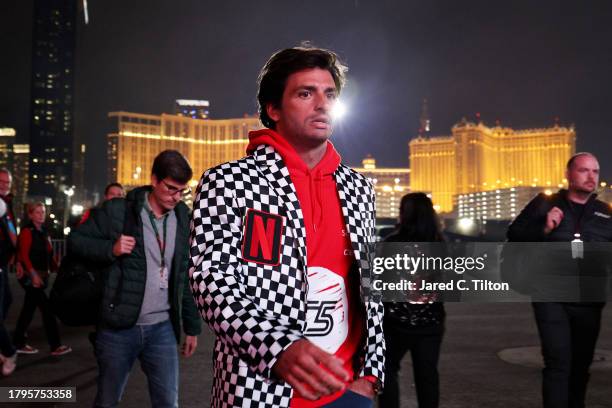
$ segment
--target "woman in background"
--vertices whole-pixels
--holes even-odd
[[[45,291],[47,285],[50,272],[56,272],[58,268],[54,255],[49,236],[44,226],[46,215],[46,209],[43,203],[28,204],[28,215],[30,222],[21,230],[18,240],[18,260],[23,267],[24,275],[20,280],[21,285],[26,290],[23,306],[18,319],[13,340],[18,352],[22,354],[34,354],[39,351],[26,343],[26,332],[33,318],[35,310],[38,306],[42,314],[44,327],[52,355],[58,356],[72,352],[71,348],[61,344],[57,323]]]
[[[420,304],[406,302],[385,303],[384,331],[386,346],[385,382],[383,392],[380,397],[380,406],[386,408],[399,407],[399,389],[398,376],[402,359],[409,349],[412,357],[414,378],[419,408],[437,408],[439,404],[439,379],[437,367],[444,330],[445,311],[442,302],[433,302],[431,298]],[[441,224],[430,199],[423,193],[410,193],[403,197],[400,204],[400,220],[395,232],[386,238],[383,242],[444,242],[441,230]]]

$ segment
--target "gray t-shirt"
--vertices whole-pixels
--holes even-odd
[[[161,254],[156,235],[149,212],[153,213],[148,203],[149,194],[145,195],[145,204],[140,214],[143,226],[144,243],[147,268],[146,284],[143,302],[137,324],[140,325],[147,325],[159,323],[169,319],[169,309],[168,288],[162,288],[161,279]],[[167,218],[165,248],[164,256],[168,277],[168,284],[170,281],[170,277],[172,261],[174,253],[177,224],[176,216],[174,211],[169,211],[160,218],[153,216],[160,239],[163,241],[163,230],[164,218]]]

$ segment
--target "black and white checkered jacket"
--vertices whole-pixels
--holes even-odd
[[[189,273],[196,304],[204,319],[216,334],[213,362],[214,374],[211,401],[212,407],[288,407],[293,393],[291,386],[271,376],[271,369],[280,353],[294,342],[303,338],[306,310],[307,283],[305,278],[307,262],[305,225],[294,186],[284,162],[271,146],[260,145],[253,154],[237,161],[222,164],[203,173],[197,190],[191,227],[191,256]],[[375,217],[375,195],[368,179],[341,164],[334,174],[344,217],[362,282],[367,280],[370,273],[367,245],[373,242]],[[243,224],[248,209],[281,215],[285,222],[280,245],[280,263],[275,266],[248,261],[242,258]],[[382,329],[383,308],[381,303],[365,296],[361,290],[367,319],[367,332],[363,352],[363,364],[358,376],[374,376],[383,382],[384,366],[384,339]]]

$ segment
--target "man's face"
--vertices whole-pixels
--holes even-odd
[[[121,188],[117,186],[113,186],[109,188],[104,197],[105,201],[112,200],[110,199],[116,198],[120,198],[124,197],[124,190]]]
[[[11,185],[12,181],[11,177],[8,173],[4,172],[0,172],[0,196],[4,196],[8,195],[11,189]]]
[[[315,147],[326,141],[332,135],[332,121],[331,112],[338,94],[332,75],[329,71],[317,67],[296,72],[288,76],[283,94],[280,107],[275,107],[269,103],[267,107],[267,112],[271,119],[276,122],[276,131],[292,144],[307,147]]]
[[[156,177],[154,174],[151,179],[153,188],[152,195],[157,204],[166,211],[173,210],[181,200],[183,194],[187,188],[187,184],[182,184],[168,177],[160,181]]]
[[[581,193],[591,193],[596,189],[599,182],[599,163],[593,156],[587,155],[582,155],[577,157],[571,167],[567,172],[568,187],[570,191]]]

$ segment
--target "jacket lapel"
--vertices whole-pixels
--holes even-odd
[[[368,239],[365,235],[365,231],[363,225],[362,215],[359,210],[359,201],[366,199],[358,195],[353,187],[352,181],[348,179],[349,174],[345,167],[340,165],[334,175],[338,191],[346,228],[349,234],[350,240],[357,264],[361,273],[363,269],[367,269],[368,262],[367,247],[366,243]]]
[[[304,223],[304,219],[295,188],[290,178],[289,172],[280,156],[271,146],[261,145],[254,151],[254,156],[260,170],[263,174],[270,185],[274,190],[279,200],[279,204],[286,210],[287,223],[292,229],[298,244],[298,251],[302,259],[305,268],[307,264],[306,237],[306,231]]]

